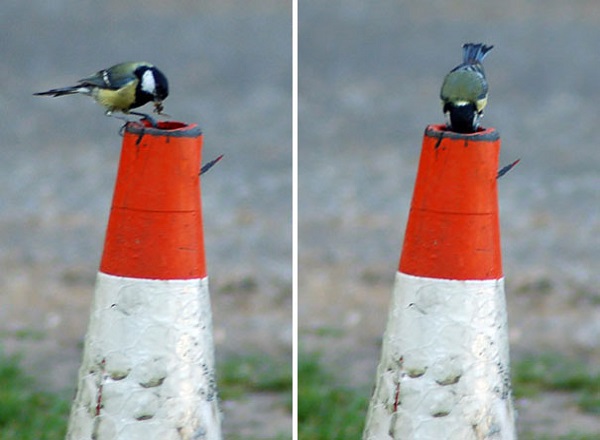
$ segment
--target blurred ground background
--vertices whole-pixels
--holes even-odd
[[[69,84],[102,68],[127,60],[147,60],[161,68],[170,80],[171,92],[164,109],[175,120],[198,124],[204,132],[204,161],[223,153],[226,157],[203,178],[204,232],[210,279],[217,360],[222,364],[239,356],[260,357],[290,367],[292,334],[291,323],[291,3],[271,0],[145,1],[36,0],[25,2],[8,0],[0,3],[0,78],[1,187],[0,200],[0,347],[8,353],[22,353],[25,367],[43,387],[73,395],[94,285],[102,248],[120,150],[120,120],[103,116],[103,110],[86,97],[38,98],[31,93]],[[223,403],[223,429],[228,438],[268,438],[292,432],[287,397],[266,393],[257,393]]]
[[[418,2],[339,0],[302,0],[300,4],[299,71],[299,234],[299,313],[301,350],[323,352],[324,360],[351,386],[374,385],[376,368],[402,242],[424,130],[427,124],[444,122],[438,92],[444,75],[461,60],[461,44],[470,41],[496,45],[485,62],[491,92],[483,125],[497,128],[502,138],[501,165],[521,157],[521,163],[499,182],[503,253],[512,358],[515,363],[531,354],[551,352],[574,360],[597,373],[600,359],[600,157],[596,124],[600,121],[597,47],[600,40],[600,6],[596,1],[518,0],[495,2],[434,0]],[[519,431],[537,439],[543,435],[600,434],[600,418],[580,411],[568,393],[551,393],[517,401]]]

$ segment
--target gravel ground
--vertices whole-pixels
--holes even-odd
[[[71,393],[75,386],[89,310],[109,212],[121,142],[118,131],[123,122],[103,116],[103,110],[86,97],[34,98],[31,93],[69,84],[100,69],[125,60],[147,60],[159,66],[170,79],[171,92],[164,109],[175,120],[198,124],[203,129],[205,161],[224,153],[225,157],[203,180],[204,231],[211,286],[216,351],[219,360],[246,353],[289,358],[292,344],[291,311],[292,272],[291,265],[291,4],[272,0],[146,1],[34,0],[27,2],[5,1],[0,6],[0,27],[4,40],[0,48],[0,96],[2,145],[0,205],[0,292],[0,344],[6,351],[23,353],[26,366],[42,386]],[[224,402],[224,434],[264,438],[291,431],[291,418],[280,395],[249,395],[242,401]]]
[[[444,122],[438,92],[444,75],[461,60],[461,45],[468,40],[496,45],[485,62],[491,92],[483,125],[497,128],[502,138],[501,164],[520,158],[522,162],[499,182],[504,271],[506,280],[512,359],[521,359],[525,354],[556,351],[588,365],[591,371],[598,371],[600,352],[600,151],[597,147],[596,124],[599,119],[598,57],[594,55],[600,38],[600,8],[596,2],[518,1],[500,2],[454,1],[402,2],[383,0],[373,4],[356,0],[304,1],[300,4],[299,77],[300,112],[299,149],[299,244],[300,338],[303,349],[322,351],[330,364],[352,385],[372,386],[412,193],[424,128],[429,124]],[[570,395],[547,394],[537,399],[517,402],[519,432],[558,434],[574,431],[600,434],[600,418],[578,412]]]

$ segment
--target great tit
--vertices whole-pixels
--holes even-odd
[[[494,47],[483,44],[468,43],[463,45],[463,62],[448,73],[443,82],[440,94],[443,104],[443,111],[446,116],[448,129],[460,133],[471,133],[478,130],[483,111],[487,103],[488,93],[488,85],[482,64],[486,54]]]
[[[86,78],[79,80],[77,85],[68,87],[54,89],[34,94],[40,96],[59,96],[75,94],[82,94],[90,96],[106,109],[106,115],[111,115],[116,111],[128,114],[134,114],[146,117],[149,116],[142,113],[132,112],[131,109],[139,107],[151,101],[154,103],[154,112],[160,114],[163,109],[162,103],[169,93],[167,79],[163,73],[151,64],[146,62],[125,62],[100,71]]]

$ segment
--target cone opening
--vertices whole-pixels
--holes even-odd
[[[195,137],[201,134],[201,131],[196,124],[187,124],[183,122],[175,121],[158,121],[156,126],[152,126],[151,122],[145,119],[140,121],[127,123],[126,130],[128,132],[138,134],[149,134],[162,135],[167,134],[171,136]]]
[[[162,130],[178,130],[183,128],[187,126],[185,123],[176,121],[160,121],[157,123],[157,127],[152,127],[150,121],[144,119],[143,121],[142,121],[145,126],[149,128],[156,128]]]
[[[493,128],[480,128],[477,132],[471,133],[459,133],[449,130],[445,124],[434,124],[427,126],[426,131],[427,136],[439,138],[441,137],[456,139],[483,140],[495,140],[499,139],[499,133]]]

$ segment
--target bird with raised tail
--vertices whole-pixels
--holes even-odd
[[[482,63],[486,55],[494,47],[481,44],[465,43],[463,47],[463,62],[448,73],[444,79],[441,89],[440,95],[443,105],[443,111],[446,116],[448,130],[460,133],[472,133],[478,131],[483,111],[487,104],[488,92],[488,85]]]

